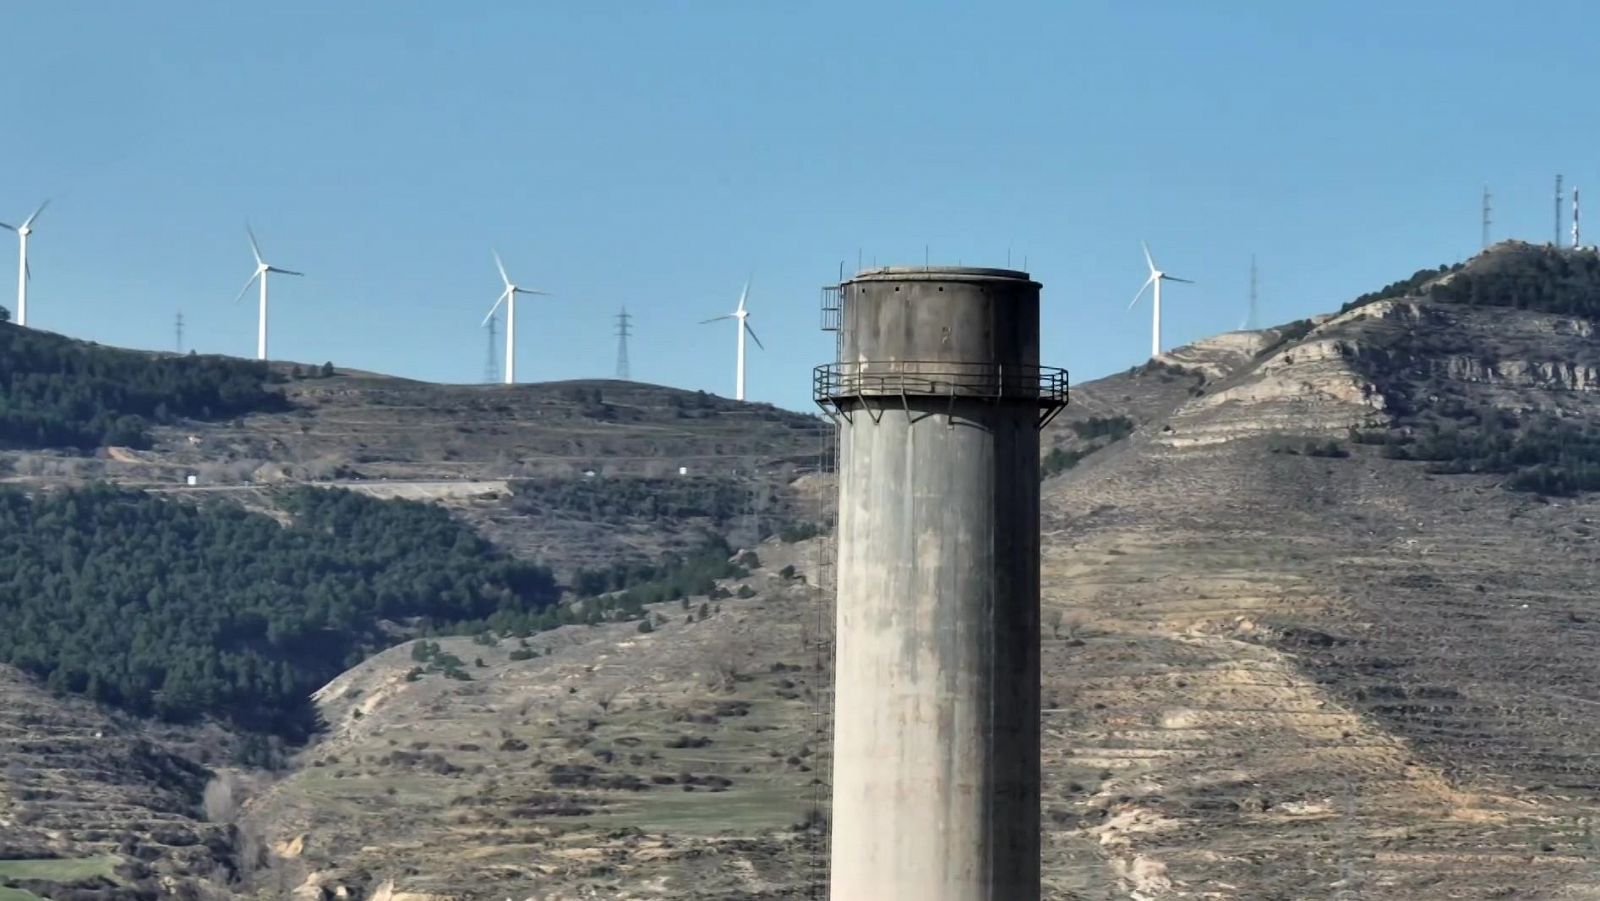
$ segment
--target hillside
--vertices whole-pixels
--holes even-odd
[[[46,332],[19,327],[0,319],[0,446],[15,448],[60,448],[84,451],[105,445],[150,446],[152,427],[184,419],[211,421],[250,413],[283,410],[286,405],[282,394],[269,387],[275,379],[265,364],[214,356],[156,354],[106,347]]]
[[[220,419],[178,413],[176,404],[150,423],[148,447],[99,443],[90,453],[73,447],[0,449],[0,472],[19,485],[49,485],[100,480],[198,498],[221,494],[253,507],[271,507],[264,488],[286,484],[336,485],[376,496],[441,501],[496,543],[523,558],[550,565],[565,579],[581,566],[606,566],[620,557],[646,560],[694,548],[707,528],[747,543],[789,524],[816,518],[787,488],[794,478],[824,466],[830,427],[816,417],[696,392],[631,382],[583,381],[520,385],[442,385],[321,367],[275,364],[262,384],[270,395],[252,411],[233,410]],[[708,515],[669,518],[647,501],[641,485],[686,477],[714,504]],[[157,365],[190,359],[114,351],[47,336],[64,353],[110,354],[117,360],[137,356]],[[581,500],[607,507],[603,518],[575,505],[570,482],[593,479]]]
[[[0,898],[17,885],[43,897],[168,897],[189,891],[287,892],[281,867],[256,870],[263,843],[226,820],[209,824],[201,792],[231,766],[281,760],[304,734],[318,722],[307,696],[344,667],[423,630],[539,632],[571,618],[634,618],[639,603],[679,594],[738,567],[702,561],[701,549],[726,537],[745,542],[810,521],[815,505],[788,490],[793,478],[819,466],[819,423],[813,417],[662,387],[612,381],[519,386],[442,386],[318,367],[138,353],[6,326],[0,340],[11,341],[0,398],[12,412],[60,418],[59,430],[0,448],[0,469],[13,491],[2,492],[5,631],[0,633],[0,668],[1,727],[18,737],[0,793],[0,836],[20,839],[0,849]],[[469,686],[476,653],[454,662],[447,652],[418,665],[419,678]],[[34,714],[49,698],[88,695],[105,705],[71,702],[76,719]],[[629,590],[574,609],[579,594],[612,588]],[[106,740],[108,722],[143,748]],[[145,491],[141,496],[94,486],[97,481]],[[206,403],[219,390],[238,404]]]
[[[1045,446],[1079,458],[1044,483],[1044,731],[1047,898],[1598,898],[1594,821],[1600,810],[1596,568],[1600,496],[1585,490],[1591,433],[1600,425],[1594,254],[1505,243],[1457,267],[1424,271],[1326,316],[1265,331],[1231,333],[1171,351],[1149,365],[1073,388],[1073,404],[1046,433]],[[455,637],[398,645],[337,676],[315,695],[327,731],[272,782],[250,790],[233,827],[274,850],[250,886],[301,885],[303,897],[402,895],[412,898],[814,898],[824,860],[828,692],[828,540],[768,540],[713,592],[652,605],[650,620],[564,626],[523,639]],[[441,389],[355,375],[286,386],[299,411],[159,434],[152,452],[102,464],[152,481],[188,453],[280,454],[289,468],[332,452],[374,493],[430,492],[513,547],[563,518],[600,532],[653,517],[738,525],[737,502],[715,484],[675,494],[634,483],[594,491],[550,475],[602,447],[627,462],[652,423],[673,434],[668,459],[715,461],[717,443],[757,471],[802,473],[806,439],[755,446],[753,435],[805,434],[799,422],[731,409],[705,423],[649,407],[634,430],[611,431],[583,413],[576,385],[509,390],[515,415],[486,424],[450,409],[495,396],[501,388]],[[410,435],[380,396],[436,424],[448,422],[562,452],[514,473],[472,441],[453,446],[466,458],[427,463],[442,438]],[[826,479],[771,480],[791,522],[826,521]],[[461,660],[468,679],[449,678],[431,664],[445,653]],[[669,477],[640,458],[624,476]],[[442,487],[455,467],[471,487],[458,495]],[[546,403],[567,411],[529,426]],[[215,490],[262,498],[255,484]]]

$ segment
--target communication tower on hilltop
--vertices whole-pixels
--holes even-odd
[[[500,379],[500,370],[497,346],[497,318],[491,315],[485,324],[487,331],[487,348],[483,382],[491,384],[498,383]]]
[[[1558,247],[1562,241],[1563,178],[1559,173],[1556,177],[1555,188],[1555,225],[1553,245]]]
[[[1253,253],[1251,257],[1249,294],[1249,307],[1245,327],[1252,330],[1259,328],[1258,301],[1258,275],[1256,257]]]
[[[181,354],[184,349],[184,322],[183,315],[180,310],[176,315],[175,320],[175,351]]]
[[[617,326],[616,333],[618,340],[616,367],[616,377],[620,380],[631,380],[628,350],[628,338],[631,333],[631,316],[624,306],[616,316]]]
[[[1481,247],[1486,248],[1490,245],[1492,207],[1491,202],[1492,196],[1489,188],[1486,184],[1483,189],[1482,200],[1482,230]]]
[[[1579,215],[1579,189],[1574,187],[1573,192],[1572,215],[1572,224],[1571,228],[1572,240],[1572,245],[1575,250],[1581,246],[1581,239]]]

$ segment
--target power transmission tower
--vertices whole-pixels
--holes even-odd
[[[1482,200],[1482,247],[1487,248],[1490,242],[1491,228],[1491,215],[1492,211],[1491,200],[1492,196],[1489,188],[1486,184],[1483,189]]]
[[[628,338],[631,333],[630,321],[633,317],[624,308],[616,315],[618,344],[616,367],[616,378],[626,381],[631,379],[628,349]]]
[[[184,324],[183,315],[180,310],[176,315],[175,320],[175,348],[177,352],[181,354],[184,349]]]
[[[1555,190],[1555,225],[1553,245],[1559,247],[1562,242],[1562,212],[1563,190],[1563,178],[1559,173],[1556,177]]]
[[[486,324],[487,332],[487,349],[484,373],[484,382],[490,384],[498,384],[501,379],[498,353],[497,330],[497,318],[491,316]]]

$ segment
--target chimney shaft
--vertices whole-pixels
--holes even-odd
[[[830,898],[834,901],[1036,901],[1040,895],[1039,621],[1039,427],[1066,402],[1065,372],[1039,366],[1039,286],[1026,273],[1006,270],[924,266],[865,270],[841,285],[840,361],[816,370],[817,399],[840,426],[837,612]]]

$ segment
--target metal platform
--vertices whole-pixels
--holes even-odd
[[[880,408],[885,399],[900,398],[902,407],[910,410],[910,398],[932,398],[954,400],[1018,401],[1036,403],[1040,410],[1038,424],[1043,429],[1069,402],[1068,372],[1056,367],[902,360],[884,361],[836,362],[815,367],[813,375],[813,398],[829,415],[849,415],[853,408],[847,410],[841,402],[875,400]]]

